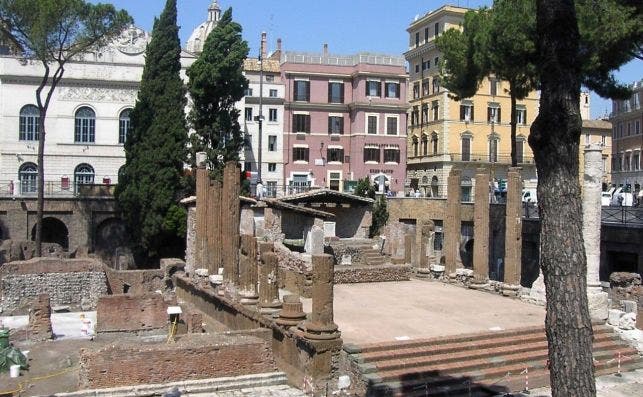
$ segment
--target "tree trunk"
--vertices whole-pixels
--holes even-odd
[[[510,82],[511,111],[511,112],[510,118],[511,116],[510,125],[511,131],[510,135],[511,153],[511,162],[513,168],[518,166],[517,156],[516,141],[516,105],[515,82]]]
[[[586,292],[586,261],[582,235],[582,223],[579,178],[579,144],[581,125],[579,102],[580,88],[578,50],[579,35],[573,0],[537,0],[537,27],[541,80],[541,94],[539,115],[532,126],[529,141],[534,153],[538,174],[538,199],[541,221],[541,263],[546,290],[546,330],[549,347],[550,372],[552,396],[579,397],[596,396],[592,352],[592,331]]]
[[[35,257],[42,257],[42,225],[44,210],[44,164],[45,132],[45,127],[46,109],[40,109],[39,126],[39,139],[37,159],[38,178],[37,181],[37,212],[35,240]]]

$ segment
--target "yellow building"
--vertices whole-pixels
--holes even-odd
[[[457,167],[463,170],[462,200],[470,200],[476,168],[483,166],[491,169],[493,178],[500,180],[506,178],[507,170],[511,163],[510,119],[511,109],[507,82],[497,80],[492,76],[484,79],[475,97],[459,101],[451,99],[448,92],[440,85],[439,72],[440,54],[435,44],[435,38],[445,30],[461,27],[467,8],[446,5],[415,19],[407,29],[409,36],[409,49],[404,55],[409,64],[409,81],[408,100],[410,104],[407,159],[407,189],[419,189],[425,196],[440,197],[446,196],[446,182],[451,168]],[[536,187],[536,172],[532,153],[527,141],[531,123],[537,117],[539,96],[534,92],[518,103],[517,148],[519,166],[523,168],[524,187]]]
[[[639,191],[643,182],[643,162],[641,158],[643,149],[643,110],[641,106],[643,99],[643,79],[630,86],[635,93],[627,100],[612,100],[612,113],[610,119],[612,126],[612,183],[618,186],[628,187],[634,192]]]

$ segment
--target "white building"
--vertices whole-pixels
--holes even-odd
[[[77,184],[91,183],[112,185],[117,183],[119,169],[125,162],[124,142],[130,125],[129,114],[135,103],[145,62],[144,54],[151,35],[132,25],[109,45],[97,52],[66,65],[64,75],[51,100],[46,119],[45,170],[45,195],[70,196],[75,194]],[[0,196],[36,194],[38,134],[38,115],[35,92],[43,73],[43,67],[37,62],[27,62],[0,49]],[[275,67],[269,59],[264,66],[264,104],[263,181],[268,186],[281,186],[283,179],[281,141],[283,126],[283,109],[284,87],[280,81],[278,61]],[[258,115],[259,70],[256,59],[246,61],[252,94],[237,105],[241,111],[242,127],[252,138],[253,153],[243,152],[244,163],[251,162],[253,171],[257,168],[258,128],[253,116]],[[209,5],[207,20],[195,29],[181,54],[182,78],[186,78],[185,72],[202,50],[205,40],[220,19],[221,11],[216,0]],[[246,108],[252,108],[253,120],[244,124]]]

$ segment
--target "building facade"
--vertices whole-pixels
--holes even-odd
[[[330,55],[325,45],[323,52],[317,54],[286,52],[282,55],[281,74],[286,87],[283,153],[286,190],[290,192],[305,190],[311,187],[324,187],[340,191],[352,191],[358,179],[368,177],[383,192],[399,192],[403,191],[405,176],[407,108],[406,96],[407,76],[403,59],[399,57],[362,53],[348,56]]]
[[[642,126],[643,122],[643,110],[640,105],[643,100],[643,79],[632,84],[633,94],[628,100],[612,100],[612,113],[610,119],[612,126],[612,183],[616,186],[629,187],[631,192],[639,191],[643,182],[642,160],[643,140]]]
[[[508,83],[490,76],[483,80],[475,96],[458,101],[453,100],[440,83],[440,53],[435,44],[435,39],[443,32],[451,28],[459,29],[464,19],[467,8],[445,5],[414,20],[407,29],[410,38],[408,51],[404,54],[409,66],[409,122],[407,148],[407,189],[432,197],[446,197],[447,178],[452,168],[457,167],[463,170],[462,195],[464,201],[471,200],[474,183],[475,168],[484,167],[489,168],[496,180],[506,179],[507,170],[511,163],[510,117],[511,109]],[[532,154],[527,139],[531,124],[538,114],[538,94],[534,92],[517,104],[517,150],[518,164],[522,169],[522,176],[525,187],[536,187],[536,172]]]

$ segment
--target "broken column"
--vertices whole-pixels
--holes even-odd
[[[290,326],[296,326],[302,321],[306,319],[306,314],[303,310],[303,305],[300,299],[300,295],[285,295],[283,299],[283,307],[279,314],[279,318],[276,320],[277,324],[289,327]]]
[[[461,236],[461,181],[461,170],[457,169],[452,169],[448,178],[448,193],[446,221],[444,225],[444,251],[446,271],[448,275],[455,273],[458,266],[458,254]]]
[[[206,227],[208,219],[207,214],[207,201],[209,181],[208,172],[204,163],[201,163],[196,171],[196,220],[195,259],[195,264],[196,268],[201,268],[205,267],[206,244]]]
[[[313,281],[312,294],[312,311],[310,319],[300,324],[299,328],[303,331],[304,335],[307,339],[318,340],[327,340],[339,338],[340,334],[338,327],[334,322],[333,305],[334,263],[333,256],[326,254],[312,256],[313,273],[312,277]]]
[[[410,233],[408,233],[404,235],[404,251],[405,263],[408,264],[412,264],[412,256],[415,236]]]
[[[39,294],[33,301],[29,315],[28,334],[28,338],[33,341],[41,341],[48,340],[53,338],[53,334],[51,320],[51,311],[50,298],[48,294]]]
[[[608,316],[608,294],[602,290],[599,276],[600,264],[601,223],[601,197],[603,169],[602,146],[595,144],[591,144],[585,147],[584,158],[584,170],[582,202],[583,222],[583,237],[587,263],[587,287],[589,311],[592,319],[605,321]]]
[[[508,171],[507,184],[506,206],[505,227],[505,246],[504,269],[504,282],[513,285],[519,285],[521,281],[521,264],[522,242],[522,190],[521,169],[518,167],[510,167]]]
[[[474,274],[479,278],[484,279],[488,279],[489,271],[489,186],[490,178],[489,171],[483,167],[476,170],[475,183],[474,218],[474,241],[473,264]]]
[[[276,255],[273,251],[273,243],[263,242],[259,244],[260,257],[261,259],[259,267],[259,303],[260,311],[265,314],[271,314],[276,312],[282,305],[279,299],[278,281],[277,277],[278,271],[278,260]]]
[[[238,165],[234,160],[226,163],[224,170],[224,175],[221,211],[221,244],[223,256],[224,278],[224,283],[235,286],[238,282],[239,235],[240,213],[240,202],[239,198],[240,190],[240,173]]]
[[[256,240],[253,235],[241,235],[241,247],[239,259],[239,277],[240,281],[239,286],[239,294],[242,304],[253,305],[257,303],[259,297],[257,291],[258,274],[257,271],[257,245]]]

